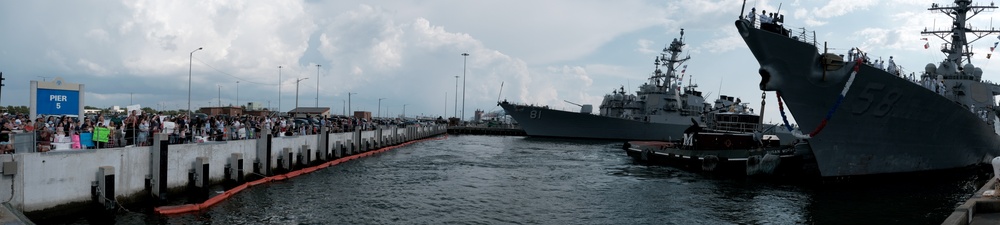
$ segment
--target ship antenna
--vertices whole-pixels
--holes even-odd
[[[743,18],[745,11],[746,0],[743,0],[741,8],[741,10],[740,14],[738,18],[741,19],[745,19]]]
[[[502,81],[498,95],[498,99],[497,102],[500,102],[500,98],[502,94],[502,90],[504,85],[504,82]]]
[[[719,92],[721,95],[721,91],[723,84],[724,76],[721,76],[720,79]]]

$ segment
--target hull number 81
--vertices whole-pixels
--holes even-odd
[[[529,117],[532,119],[540,119],[541,117],[541,111],[536,110],[532,110],[530,113]]]

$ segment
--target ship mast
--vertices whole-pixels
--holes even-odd
[[[658,87],[659,91],[663,91],[667,88],[672,88],[668,90],[675,90],[672,86],[677,85],[674,80],[677,79],[676,70],[686,61],[691,58],[688,56],[682,59],[679,56],[684,45],[684,29],[681,29],[679,38],[675,38],[668,47],[664,48],[661,54],[655,61],[656,69],[654,73],[649,79],[652,84],[662,84],[662,86]],[[667,72],[664,74],[659,68],[661,65],[667,68]],[[666,57],[669,53],[669,58]]]
[[[955,0],[955,5],[949,6],[942,6],[934,3],[928,10],[932,11],[936,10],[947,15],[953,19],[951,30],[929,31],[925,28],[921,35],[934,35],[946,42],[942,47],[941,51],[947,56],[947,61],[953,62],[958,66],[962,66],[966,62],[970,62],[973,53],[968,45],[986,36],[1000,31],[993,28],[986,30],[980,30],[969,28],[965,22],[981,12],[998,8],[991,3],[989,6],[973,6],[971,0]],[[974,40],[968,41],[966,34],[972,34],[976,36]]]

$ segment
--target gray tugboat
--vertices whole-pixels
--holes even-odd
[[[638,161],[675,166],[683,169],[737,175],[753,175],[800,174],[804,156],[798,155],[793,147],[781,144],[777,135],[764,135],[761,131],[762,125],[760,115],[751,113],[746,103],[733,102],[730,98],[722,96],[716,103],[712,111],[706,115],[706,126],[702,127],[698,122],[692,121],[690,127],[685,130],[684,138],[680,141],[629,141],[622,145],[627,155]]]
[[[520,126],[530,136],[626,140],[679,140],[683,135],[683,131],[690,126],[692,120],[703,121],[702,116],[712,108],[704,99],[701,92],[696,90],[697,85],[690,84],[682,87],[682,64],[691,57],[680,57],[684,43],[684,33],[682,28],[679,38],[674,39],[655,60],[655,69],[648,79],[648,82],[640,86],[636,94],[629,94],[622,88],[604,96],[599,113],[594,115],[592,105],[578,105],[582,109],[578,112],[573,112],[551,109],[546,106],[515,104],[505,101],[498,103]]]
[[[955,0],[953,5],[947,6],[932,4],[928,10],[942,12],[954,19],[949,31],[925,31],[921,34],[937,36],[945,41],[940,50],[946,57],[943,61],[926,65],[925,70],[910,74],[897,67],[883,69],[869,61],[866,53],[848,52],[848,58],[828,52],[814,40],[785,28],[783,15],[758,15],[753,11],[749,17],[741,16],[735,23],[739,33],[760,65],[760,90],[776,92],[780,107],[783,102],[802,130],[810,133],[797,135],[806,139],[815,158],[820,174],[826,177],[899,173],[959,168],[982,163],[1000,154],[1000,141],[995,96],[1000,94],[1000,86],[982,79],[982,70],[970,63],[973,54],[969,44],[989,34],[998,33],[995,29],[983,30],[967,27],[967,20],[985,10],[998,8],[991,4],[987,6],[972,5],[971,0]]]

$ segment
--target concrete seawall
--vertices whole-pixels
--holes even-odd
[[[149,198],[151,192],[148,182],[153,175],[155,146],[114,148],[94,150],[78,150],[0,155],[0,191],[0,201],[8,202],[16,209],[27,213],[66,210],[88,206],[93,202],[92,185],[98,183],[101,169],[113,168],[113,186],[114,198],[118,204],[127,204]],[[270,158],[258,153],[258,148],[266,149],[267,138],[219,142],[167,145],[166,182],[167,190],[181,190],[189,185],[189,171],[194,170],[197,157],[204,157],[210,166],[207,175],[212,184],[225,180],[225,168],[234,153],[242,153],[244,176],[254,172],[254,159],[270,159],[269,168],[273,170],[279,167],[278,159],[286,148],[290,148],[296,157],[305,153],[303,146],[308,146],[310,160],[317,160],[317,156],[327,153],[335,156],[342,149],[358,149],[367,146],[371,149],[429,137],[446,133],[446,127],[442,125],[396,128],[385,128],[377,130],[340,133],[330,133],[325,139],[319,135],[310,135],[270,138]],[[179,191],[172,191],[167,194],[173,194]],[[346,146],[349,142],[355,146]]]

